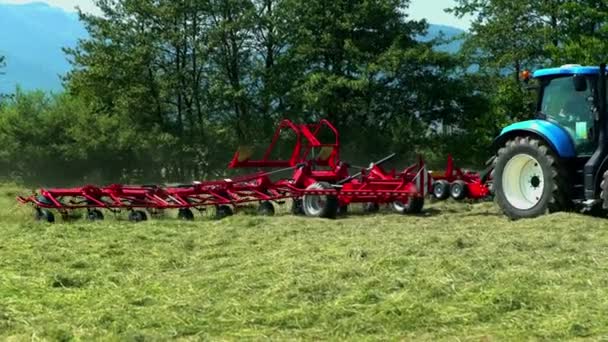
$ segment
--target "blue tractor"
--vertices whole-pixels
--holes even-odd
[[[496,200],[502,211],[511,219],[530,218],[553,212],[577,209],[595,212],[608,209],[608,123],[606,109],[606,64],[598,66],[565,65],[561,67],[537,70],[531,77],[537,82],[538,99],[535,119],[516,123],[504,128],[495,141],[496,154],[493,160],[493,188]]]

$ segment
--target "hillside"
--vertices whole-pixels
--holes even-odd
[[[6,4],[0,3],[0,54],[7,55],[7,66],[4,71],[6,75],[0,76],[0,93],[13,92],[17,83],[25,89],[41,89],[49,91],[60,91],[62,87],[60,77],[70,70],[70,66],[61,48],[75,46],[79,38],[87,37],[87,32],[79,21],[76,13],[66,12],[59,8],[50,6],[44,3],[14,4]],[[440,31],[444,32],[446,37],[452,37],[463,32],[453,27],[438,25],[430,25],[428,36],[420,38],[424,40],[438,36]],[[458,50],[460,44],[456,42],[439,48],[445,51],[454,52]]]
[[[31,3],[26,5],[0,4],[0,54],[7,56],[7,67],[3,70],[6,74],[0,77],[0,92],[13,91],[17,83],[26,89],[33,89],[38,88],[50,91],[56,91],[61,90],[60,76],[66,73],[71,68],[61,48],[75,46],[79,37],[86,37],[86,31],[79,21],[76,13],[68,13],[59,8],[53,7],[43,3]]]
[[[443,25],[438,25],[434,24],[430,25],[426,36],[421,39],[423,40],[427,40],[442,36],[443,39],[450,40],[463,34],[465,31],[454,27]],[[446,44],[443,44],[438,47],[438,50],[451,53],[455,53],[459,51],[462,44],[462,40],[456,40],[450,42]]]

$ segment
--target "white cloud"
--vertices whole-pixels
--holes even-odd
[[[74,12],[76,11],[76,6],[80,7],[83,11],[88,12],[95,13],[99,13],[98,8],[94,5],[93,0],[0,0],[0,3],[25,4],[35,2],[41,2],[46,3],[52,6],[59,7],[67,11]]]

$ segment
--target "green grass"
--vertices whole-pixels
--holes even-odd
[[[450,203],[433,206],[422,217],[408,217],[385,212],[370,217],[355,213],[334,222],[281,215],[272,219],[241,214],[218,222],[207,218],[192,223],[174,220],[157,220],[136,224],[112,219],[94,223],[82,221],[51,225],[32,222],[30,209],[19,207],[14,200],[17,187],[5,187],[1,189],[0,292],[0,340],[164,340],[168,339],[259,340],[524,340],[596,339],[608,338],[608,221],[574,214],[558,214],[532,220],[512,222],[498,214],[492,203],[471,205]]]

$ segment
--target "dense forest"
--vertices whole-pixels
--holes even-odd
[[[447,10],[456,16],[473,15],[474,20],[459,54],[450,54],[435,48],[442,40],[420,41],[428,23],[408,18],[408,0],[198,0],[96,0],[103,15],[79,14],[91,36],[65,52],[74,67],[64,78],[65,92],[57,95],[18,90],[0,97],[0,177],[29,184],[58,184],[62,182],[137,182],[186,181],[220,176],[238,145],[265,146],[280,118],[288,118],[307,123],[326,117],[341,129],[345,159],[355,163],[365,163],[396,151],[400,160],[409,162],[419,153],[436,166],[450,152],[464,165],[481,167],[490,154],[491,141],[505,124],[533,116],[533,95],[517,77],[522,70],[568,63],[597,64],[605,58],[608,30],[603,21],[608,16],[608,4],[598,0],[565,1],[561,0],[457,0],[455,7]]]

